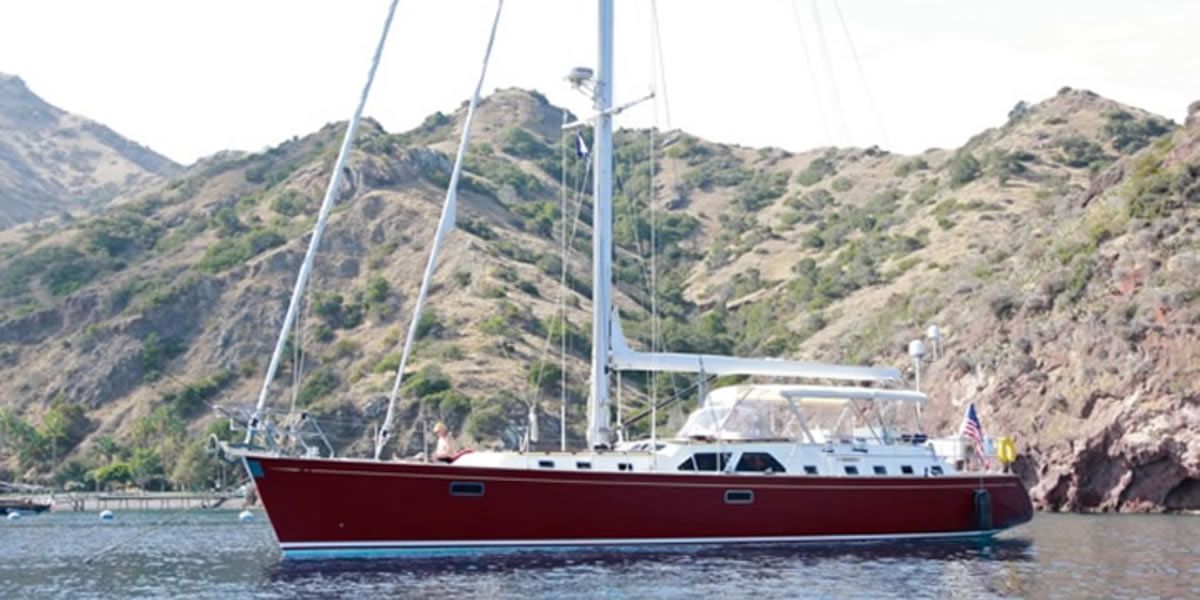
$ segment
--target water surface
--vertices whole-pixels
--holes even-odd
[[[739,546],[654,549],[497,552],[366,560],[281,561],[272,532],[261,513],[253,523],[238,522],[236,511],[175,512],[119,512],[113,522],[101,522],[95,513],[53,513],[0,524],[0,594],[7,598],[44,597],[375,597],[388,596],[610,598],[775,597],[874,597],[936,598],[957,597],[1200,597],[1200,516],[1086,516],[1045,514],[991,542],[916,542],[839,545]]]

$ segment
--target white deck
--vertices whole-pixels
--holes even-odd
[[[866,443],[862,441],[851,443],[812,444],[789,441],[721,442],[695,442],[672,440],[658,442],[658,450],[651,453],[649,441],[642,441],[625,444],[612,451],[592,452],[473,452],[460,457],[454,465],[499,468],[618,472],[670,472],[688,474],[734,474],[752,476],[782,474],[777,468],[765,471],[762,454],[767,454],[783,468],[782,473],[815,476],[909,476],[918,477],[955,474],[954,465],[936,454],[931,444],[913,445]],[[724,455],[724,460],[718,462],[715,455]]]

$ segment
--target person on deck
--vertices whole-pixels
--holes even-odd
[[[455,456],[454,442],[450,436],[447,426],[443,422],[438,422],[434,428],[434,432],[438,439],[434,455],[435,461],[451,463]]]

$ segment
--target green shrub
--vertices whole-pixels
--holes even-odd
[[[310,207],[311,201],[306,195],[291,189],[287,189],[275,196],[270,203],[270,208],[275,212],[285,216],[292,217],[299,215],[307,211]]]
[[[823,155],[812,160],[806,167],[806,168],[798,173],[796,179],[799,184],[806,187],[814,185],[819,182],[827,176],[832,175],[836,173],[836,169],[833,163],[834,153],[828,152]]]
[[[538,360],[530,363],[527,367],[527,381],[537,392],[550,393],[560,390],[559,389],[563,372],[560,366],[557,362],[546,360]]]
[[[754,212],[768,205],[781,196],[786,192],[787,183],[790,178],[790,172],[767,173],[759,171],[754,173],[751,177],[740,185],[737,194],[737,201],[743,210],[750,212]]]
[[[525,280],[519,280],[516,285],[517,288],[528,295],[535,298],[540,297],[540,292],[536,284],[531,281]]]
[[[143,378],[147,381],[153,381],[161,377],[161,372],[170,360],[182,353],[186,349],[179,341],[173,338],[161,339],[157,332],[151,332],[143,340],[140,352],[140,359],[144,374]]]
[[[666,149],[665,154],[668,158],[683,159],[690,165],[699,164],[704,159],[712,155],[713,153],[712,149],[705,145],[696,138],[686,135],[682,135],[678,140]]]
[[[209,272],[220,272],[242,264],[266,250],[285,244],[286,239],[282,234],[270,229],[254,229],[231,242],[222,242],[209,246],[198,264],[200,269]]]
[[[910,192],[910,197],[915,204],[923,205],[929,202],[937,193],[937,183],[933,180],[923,182],[917,187]]]
[[[1149,117],[1140,121],[1131,113],[1121,110],[1107,113],[1103,131],[1112,141],[1113,147],[1118,151],[1124,153],[1132,153],[1148,145],[1152,139],[1164,135],[1170,131],[1170,124],[1157,117]]]
[[[214,398],[231,383],[235,380],[235,375],[230,369],[218,369],[217,371],[202,379],[185,384],[179,389],[167,392],[162,396],[161,400],[181,416],[187,418],[208,409],[208,401]]]
[[[146,250],[154,246],[162,232],[162,228],[134,214],[125,213],[110,217],[96,219],[87,223],[83,228],[84,243],[91,250],[103,252],[112,258],[133,250]]]
[[[365,298],[369,305],[376,305],[383,304],[387,299],[390,293],[390,285],[386,278],[382,276],[374,276],[368,283]]]
[[[948,179],[953,186],[962,186],[976,179],[980,174],[981,170],[979,162],[970,152],[964,151],[960,151],[953,156],[947,163],[946,168]]]
[[[1024,163],[1033,161],[1036,157],[1028,152],[1020,151],[1006,152],[999,149],[994,149],[985,154],[983,170],[990,176],[994,176],[1000,184],[1005,184],[1008,180],[1025,174],[1029,170]]]
[[[451,389],[451,383],[448,377],[435,365],[427,365],[405,380],[404,389],[407,394],[412,394],[419,398],[423,398]]]
[[[898,177],[906,177],[915,172],[925,170],[929,168],[928,163],[923,159],[918,157],[904,161],[896,167],[894,174]]]
[[[213,216],[213,222],[216,227],[219,237],[226,238],[233,237],[245,230],[245,226],[241,221],[234,209],[231,207],[227,206],[217,211]]]
[[[334,330],[327,323],[318,323],[313,329],[313,336],[318,342],[327,343],[333,340],[336,336]]]
[[[1112,161],[1112,158],[1105,154],[1102,148],[1097,144],[1081,136],[1076,135],[1062,139],[1058,145],[1062,153],[1061,160],[1067,167],[1097,169]]]
[[[441,317],[436,311],[426,309],[422,313],[417,325],[416,334],[417,339],[432,338],[441,338],[447,333],[446,326]]]
[[[297,405],[304,407],[310,407],[317,401],[329,395],[340,385],[340,380],[331,368],[321,368],[309,375],[302,386],[297,397]]]
[[[501,150],[515,157],[533,160],[553,156],[554,152],[543,142],[535,137],[532,133],[518,126],[512,126],[501,132],[499,138]]]
[[[559,216],[559,208],[557,202],[545,201],[533,202],[519,204],[513,207],[513,211],[523,218],[522,228],[526,231],[546,237],[552,237],[556,223]]]
[[[495,240],[498,236],[488,223],[481,219],[467,216],[458,219],[457,224],[460,228],[475,236],[485,240]]]
[[[838,177],[831,182],[831,187],[834,191],[841,192],[849,191],[853,187],[854,183],[852,180],[846,177]]]
[[[752,172],[744,168],[740,160],[729,154],[723,154],[701,163],[684,174],[683,181],[686,186],[706,190],[711,190],[717,187],[732,187],[738,185],[752,177]]]
[[[400,352],[394,352],[386,355],[376,364],[372,370],[372,372],[377,374],[390,373],[394,373],[399,367],[402,356]]]

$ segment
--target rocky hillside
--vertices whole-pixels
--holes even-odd
[[[934,322],[947,334],[945,357],[925,367],[935,403],[926,419],[931,431],[953,430],[965,401],[977,402],[987,432],[1015,434],[1024,455],[1017,465],[1043,507],[1082,510],[1200,509],[1200,458],[1196,327],[1200,322],[1200,230],[1200,123],[1181,126],[1084,91],[1065,89],[1045,102],[1016,105],[1003,125],[976,136],[962,148],[901,157],[878,149],[820,149],[799,154],[710,143],[676,131],[658,135],[662,151],[651,182],[646,131],[618,133],[616,215],[618,302],[630,337],[649,343],[651,232],[656,248],[661,341],[668,349],[801,357],[908,366],[904,345]],[[95,217],[19,236],[0,247],[0,414],[7,430],[6,468],[28,478],[199,485],[209,477],[200,441],[205,433],[228,435],[208,405],[247,406],[256,392],[343,127],[332,125],[257,155],[219,154]],[[537,94],[506,89],[483,101],[460,201],[460,225],[446,246],[401,407],[402,432],[391,451],[402,455],[418,448],[418,404],[478,445],[516,445],[533,402],[544,440],[557,440],[558,369],[545,349],[567,343],[571,440],[580,440],[588,349],[588,196],[575,193],[584,167],[560,146],[561,112]],[[317,413],[341,452],[361,452],[380,415],[436,218],[463,114],[462,108],[397,135],[365,122],[317,265],[298,340],[275,386],[274,405],[283,415],[293,407]],[[566,179],[568,225],[583,200],[583,222],[569,236],[565,327],[555,318],[560,291],[560,181]],[[649,382],[632,376],[624,382],[629,412],[643,404]],[[657,382],[663,395],[685,392],[694,381],[664,377]]]
[[[134,193],[146,183],[178,171],[180,167],[168,159],[121,136],[103,125],[52,106],[33,93],[19,77],[0,74],[0,230],[21,223],[103,205],[121,193]]]

